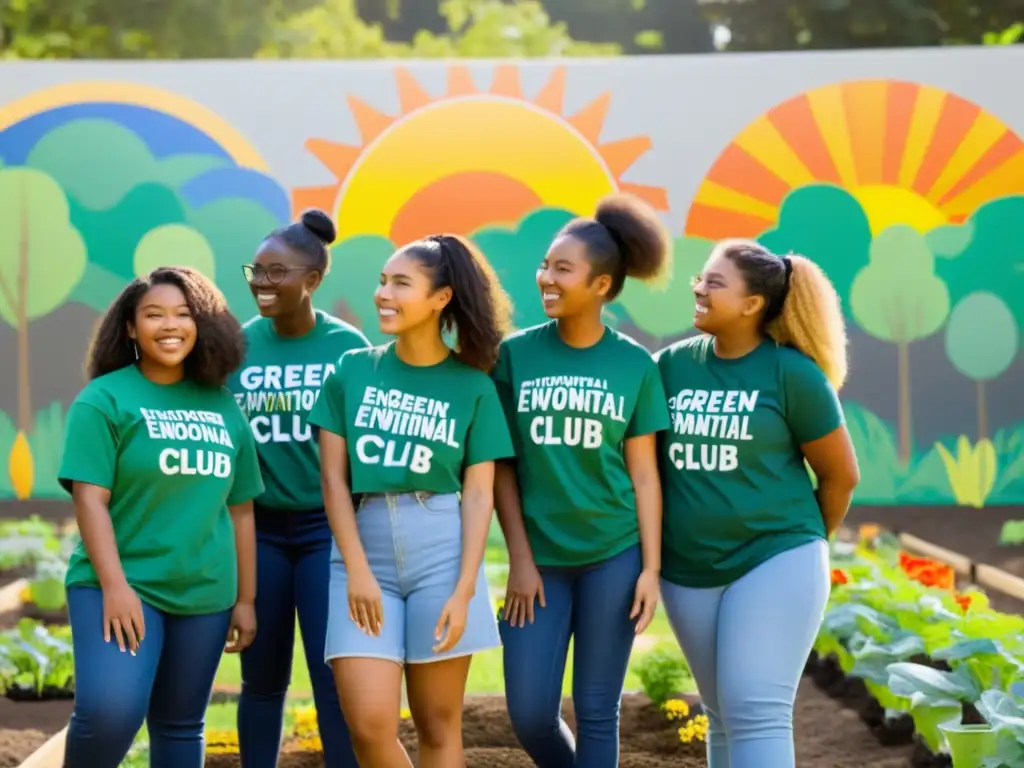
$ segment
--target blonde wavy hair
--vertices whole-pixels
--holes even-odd
[[[778,256],[756,242],[741,240],[726,240],[716,246],[716,251],[734,263],[743,276],[750,293],[765,297],[764,331],[776,342],[794,347],[814,360],[837,391],[842,387],[848,374],[847,333],[839,296],[827,275],[816,263],[801,255]]]

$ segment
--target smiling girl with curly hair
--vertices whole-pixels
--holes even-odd
[[[152,765],[198,768],[204,764],[203,721],[216,670],[227,639],[229,652],[239,652],[254,637],[255,546],[252,501],[263,489],[252,434],[235,400],[223,384],[244,358],[242,330],[215,286],[201,274],[185,267],[161,268],[128,284],[104,314],[89,353],[87,367],[90,380],[69,407],[59,480],[72,497],[82,540],[70,559],[66,580],[74,651],[75,705],[68,730],[64,765],[68,768],[117,768],[145,720],[149,730]]]

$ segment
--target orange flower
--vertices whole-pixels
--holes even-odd
[[[972,596],[968,594],[957,594],[954,598],[957,603],[965,614],[968,610],[972,602]]]
[[[832,569],[831,574],[831,582],[832,586],[843,585],[849,583],[849,577],[842,569]]]
[[[908,574],[911,578],[918,581],[925,586],[943,589],[954,589],[955,575],[951,566],[935,565],[922,567],[916,570],[914,573]]]
[[[860,540],[871,540],[877,538],[880,533],[880,526],[876,524],[861,524],[858,532]]]

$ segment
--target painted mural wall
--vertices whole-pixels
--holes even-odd
[[[719,237],[755,237],[778,252],[799,252],[819,262],[839,288],[851,330],[852,375],[842,397],[864,475],[856,500],[862,504],[993,506],[1024,503],[1024,357],[1019,350],[1024,321],[1024,106],[1009,78],[1024,69],[1024,51],[957,50],[525,63],[262,63],[3,64],[0,76],[0,501],[64,498],[55,480],[66,407],[82,384],[85,347],[100,314],[128,280],[161,264],[190,264],[215,279],[242,320],[256,311],[240,270],[265,235],[308,205],[328,209],[340,223],[333,268],[318,295],[320,303],[379,340],[371,299],[379,269],[396,245],[441,229],[469,235],[493,263],[516,303],[520,327],[543,320],[533,272],[554,233],[573,216],[591,214],[599,198],[617,189],[638,194],[660,210],[676,238],[672,280],[657,289],[631,284],[611,310],[610,320],[654,349],[691,333],[693,299],[688,284]]]

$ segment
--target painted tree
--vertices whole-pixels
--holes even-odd
[[[692,329],[695,301],[690,279],[701,272],[715,244],[711,241],[693,237],[685,237],[675,240],[670,272],[664,284],[646,284],[636,280],[627,280],[619,300],[634,325],[653,338],[653,347],[658,348],[671,338],[683,334]]]
[[[900,225],[883,230],[871,243],[869,263],[857,275],[851,287],[850,304],[855,320],[865,332],[879,339],[896,345],[898,357],[898,443],[900,460],[905,463],[909,460],[912,450],[911,374],[909,344],[928,337],[940,330],[948,315],[950,307],[949,291],[945,282],[935,274],[935,257],[922,235],[910,227]]]
[[[168,224],[156,228],[145,234],[139,242],[135,250],[133,263],[135,274],[141,277],[160,267],[169,266],[186,266],[194,268],[212,280],[216,279],[215,258],[213,250],[202,234],[192,228],[182,224]]]
[[[977,403],[978,441],[989,437],[989,428],[985,385],[1003,374],[1013,362],[1019,350],[1019,330],[1013,314],[1005,302],[994,293],[979,291],[967,295],[957,303],[950,315],[945,334],[946,353],[955,368],[976,383]]]
[[[68,201],[60,186],[48,174],[32,169],[15,167],[0,170],[0,315],[17,330],[18,397],[17,424],[20,433],[31,433],[33,413],[31,390],[28,327],[30,321],[52,312],[66,300],[82,276],[86,266],[86,248],[83,238],[70,222]]]

